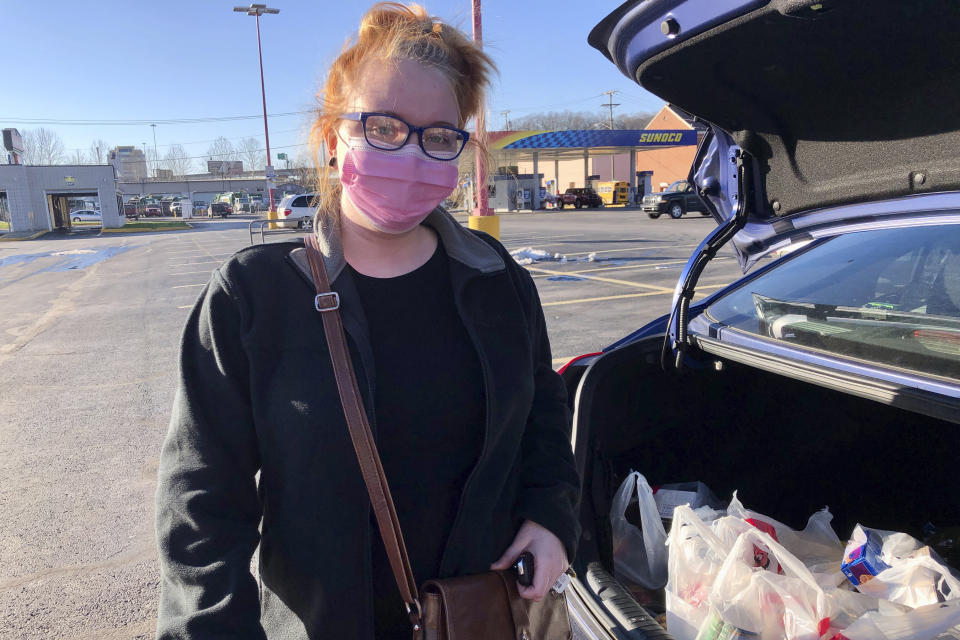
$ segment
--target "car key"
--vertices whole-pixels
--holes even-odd
[[[520,555],[513,567],[517,574],[517,580],[520,585],[524,587],[528,587],[532,586],[534,578],[534,558],[533,554],[527,551]]]

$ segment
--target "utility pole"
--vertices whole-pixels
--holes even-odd
[[[609,96],[609,102],[605,104],[599,105],[602,107],[609,107],[609,129],[612,130],[614,129],[613,122],[613,107],[617,106],[621,106],[621,103],[612,103],[613,96],[618,90],[604,91],[603,93]]]
[[[158,156],[156,140],[156,124],[149,125],[153,128],[154,155],[154,171],[155,177],[158,177]]]
[[[499,218],[495,216],[489,205],[489,193],[487,183],[487,172],[486,161],[479,146],[476,150],[476,193],[477,205],[469,219],[468,224],[470,228],[484,231],[498,239],[500,238]],[[481,0],[472,0],[472,32],[473,40],[477,46],[482,48],[482,25]],[[476,117],[476,133],[478,141],[483,141],[485,137],[485,105],[481,104]]]
[[[613,107],[620,106],[620,103],[612,103],[613,96],[618,90],[603,91],[604,94],[608,95],[609,103],[600,105],[609,108],[609,130],[614,130],[613,119]],[[615,182],[615,154],[611,154],[611,163],[610,172],[611,170],[610,180]]]
[[[508,115],[510,111],[511,110],[505,110],[500,112],[501,114],[504,118],[504,130],[506,131],[510,129],[509,124]]]

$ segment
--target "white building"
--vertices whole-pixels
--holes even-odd
[[[0,165],[0,200],[4,201],[9,213],[9,232],[39,231],[71,228],[70,202],[80,200],[99,202],[102,215],[102,224],[104,228],[123,226],[125,221],[120,210],[114,167],[110,165],[62,165],[46,166]]]
[[[109,151],[109,162],[115,167],[117,178],[123,181],[138,180],[146,178],[148,176],[146,159],[143,151],[134,146],[119,146]]]

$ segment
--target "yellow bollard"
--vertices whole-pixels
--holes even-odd
[[[480,216],[470,215],[468,221],[468,228],[482,231],[490,235],[499,241],[500,239],[500,220],[498,215],[490,215]]]
[[[276,210],[272,210],[267,212],[267,220],[278,220],[278,214]],[[268,229],[273,230],[279,228],[278,224],[274,222],[270,222],[268,225]]]

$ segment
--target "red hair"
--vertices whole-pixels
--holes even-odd
[[[356,36],[349,39],[327,73],[326,81],[316,94],[320,105],[310,132],[310,141],[314,157],[318,157],[323,143],[335,129],[338,118],[347,111],[351,92],[363,66],[369,60],[394,60],[409,59],[437,69],[449,80],[458,109],[458,127],[463,128],[468,120],[478,114],[483,105],[485,91],[496,68],[491,58],[459,30],[430,15],[422,6],[415,4],[406,5],[395,2],[381,2],[376,4],[363,16]],[[320,165],[318,190],[321,194],[321,211],[334,212],[339,208],[340,185],[330,181],[330,169],[325,161]],[[483,141],[471,137],[471,142],[483,148]]]

